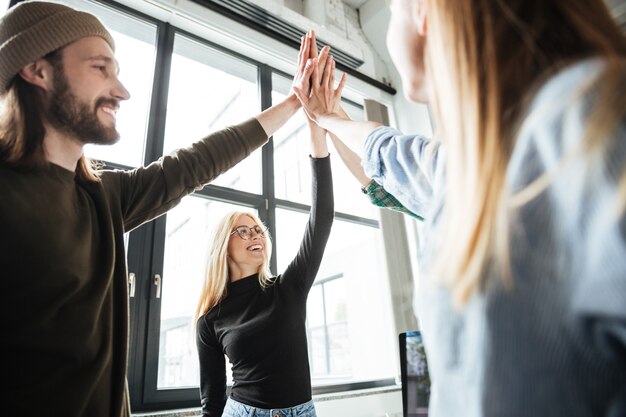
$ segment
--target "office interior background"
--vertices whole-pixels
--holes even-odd
[[[87,155],[118,169],[144,165],[217,129],[251,117],[288,94],[295,67],[300,35],[313,28],[321,44],[331,44],[340,72],[348,72],[348,82],[344,92],[344,107],[353,119],[380,121],[406,132],[432,134],[428,106],[411,103],[404,98],[400,79],[386,51],[385,38],[389,14],[386,0],[56,0],[73,7],[92,12],[102,20],[115,37],[121,79],[132,95],[117,114],[121,141],[112,147],[88,146]],[[308,133],[302,113],[297,115],[262,148],[212,183],[186,199],[172,211],[126,235],[131,313],[131,343],[128,377],[133,412],[138,415],[187,416],[199,415],[199,379],[193,317],[202,279],[209,234],[224,212],[239,208],[256,212],[269,228],[274,245],[272,272],[281,272],[297,251],[310,207],[310,171],[308,157]],[[373,207],[331,147],[337,214],[324,259],[307,303],[307,329],[314,398],[319,417],[401,417],[402,407],[399,384],[398,333],[420,327],[411,308],[419,249],[420,224],[414,219]],[[626,0],[606,0],[613,14],[626,31]],[[0,0],[0,13],[4,14],[11,1]]]

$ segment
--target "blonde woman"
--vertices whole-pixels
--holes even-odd
[[[626,416],[626,41],[602,0],[467,0],[392,0],[387,46],[403,80],[405,94],[416,102],[430,99],[435,119],[435,139],[406,134],[374,124],[344,121],[336,110],[337,102],[322,91],[299,95],[309,116],[363,155],[364,172],[427,221],[421,264],[420,285],[415,304],[424,334],[432,380],[429,416],[510,416]]]
[[[311,138],[312,196],[311,212],[298,253],[282,274],[273,277],[269,271],[271,240],[266,228],[257,216],[246,212],[231,212],[220,221],[211,242],[206,278],[197,313],[197,342],[200,365],[200,386],[203,417],[263,417],[286,416],[315,417],[315,409],[311,398],[311,383],[308,359],[305,321],[307,296],[316,276],[330,232],[334,214],[331,168],[324,130],[309,121]],[[233,383],[230,398],[226,398],[225,354],[232,365]],[[320,56],[321,63],[326,58],[328,51],[325,47]],[[312,80],[314,85],[323,82],[319,77]],[[312,34],[309,41],[314,45]]]

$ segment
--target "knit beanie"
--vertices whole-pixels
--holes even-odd
[[[73,9],[61,4],[37,1],[24,1],[10,8],[0,22],[0,94],[5,93],[11,80],[15,77],[23,67],[43,57],[48,54],[81,38],[91,36],[100,36],[114,49],[114,41],[111,35],[99,20],[91,14]]]

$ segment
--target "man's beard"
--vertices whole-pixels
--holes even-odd
[[[99,98],[96,102],[95,109],[92,111],[87,104],[82,102],[72,93],[67,79],[62,67],[54,69],[54,88],[51,95],[50,106],[48,112],[48,118],[51,125],[63,132],[75,138],[84,144],[93,144],[108,145],[116,143],[119,140],[120,136],[115,127],[107,127],[103,125],[97,117],[95,112],[102,105],[108,103],[117,105],[116,100],[111,99]]]

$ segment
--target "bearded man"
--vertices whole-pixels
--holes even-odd
[[[214,133],[191,145],[144,167],[128,171],[97,171],[83,154],[85,143],[113,144],[120,138],[116,128],[116,112],[130,95],[119,79],[113,37],[95,16],[58,4],[34,1],[16,4],[0,21],[0,277],[3,286],[0,295],[3,340],[0,358],[4,387],[0,392],[1,413],[14,417],[38,415],[53,416],[117,417],[130,415],[126,383],[128,340],[128,300],[123,234],[166,212],[188,195],[249,155],[290,118],[301,106],[293,94],[254,118]],[[298,67],[303,69],[310,52],[301,50]]]

